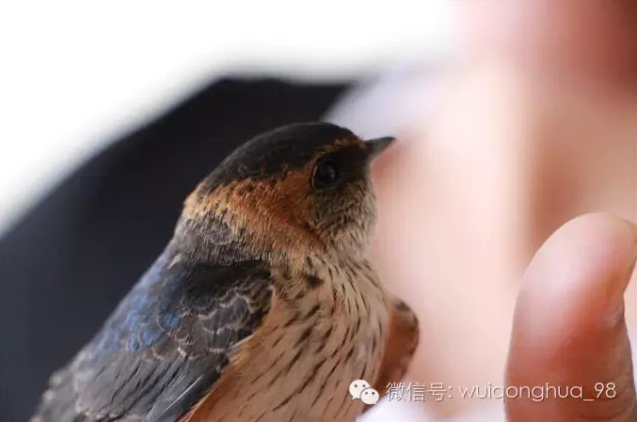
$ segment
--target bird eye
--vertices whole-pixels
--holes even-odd
[[[320,163],[315,169],[313,177],[313,184],[316,189],[328,188],[336,184],[339,180],[339,173],[336,165],[333,161],[327,160]]]

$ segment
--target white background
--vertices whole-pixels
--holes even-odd
[[[266,1],[204,2],[141,0],[115,1],[15,1],[0,5],[0,232],[23,211],[83,160],[113,138],[155,115],[221,73],[232,71],[285,74],[299,78],[339,78],[377,71],[394,60],[443,50],[450,41],[454,2],[446,0],[374,2],[365,1]]]

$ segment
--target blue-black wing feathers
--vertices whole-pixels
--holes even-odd
[[[120,304],[99,333],[76,357],[68,366],[55,374],[35,416],[46,422],[92,422],[123,421],[165,422],[178,420],[212,387],[228,364],[234,345],[254,332],[270,308],[271,295],[270,272],[263,262],[249,261],[227,265],[193,263],[167,250],[155,263]]]

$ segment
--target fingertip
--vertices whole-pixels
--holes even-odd
[[[633,222],[605,213],[589,213],[577,217],[567,222],[556,231],[545,243],[540,249],[538,255],[544,258],[546,249],[549,253],[558,252],[569,254],[580,254],[584,251],[589,250],[607,252],[610,256],[612,264],[618,261],[631,260],[637,251],[637,228]],[[621,251],[619,255],[614,254]]]
[[[601,382],[613,382],[624,387],[621,396],[617,400],[591,403],[569,398],[548,400],[541,403],[524,400],[507,401],[507,412],[518,417],[511,420],[538,420],[542,418],[576,421],[591,416],[610,415],[619,412],[632,412],[634,407],[634,391],[632,384],[632,361],[623,312],[623,295],[634,265],[637,242],[637,231],[632,223],[610,215],[595,213],[576,218],[565,224],[548,239],[534,257],[525,274],[515,313],[507,371],[507,385],[520,386],[547,385],[569,387],[580,386],[594,395],[594,385]]]
[[[637,229],[634,224],[623,219],[605,213],[591,213],[573,219],[563,225],[544,243],[531,262],[524,275],[521,293],[521,306],[528,302],[534,307],[540,305],[548,300],[562,300],[566,299],[566,303],[583,302],[596,318],[595,306],[601,306],[613,313],[621,304],[621,300],[634,266],[637,252]]]

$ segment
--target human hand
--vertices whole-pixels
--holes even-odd
[[[570,221],[557,231],[539,250],[526,271],[516,306],[507,370],[506,385],[515,389],[532,387],[545,388],[535,401],[526,394],[506,394],[511,398],[506,401],[508,422],[545,421],[636,421],[637,417],[630,345],[626,327],[623,296],[635,263],[637,248],[637,230],[632,224],[606,215],[590,214]]]
[[[423,341],[410,368],[409,381],[436,380],[452,386],[479,387],[488,382],[502,385],[505,364],[508,386],[545,386],[582,387],[593,402],[578,399],[508,400],[509,422],[544,420],[635,420],[631,357],[625,325],[637,326],[636,291],[627,293],[627,315],[617,310],[613,326],[604,306],[607,292],[624,291],[634,256],[634,237],[621,221],[597,215],[578,218],[556,232],[537,254],[520,285],[521,274],[544,240],[566,221],[589,211],[604,211],[632,220],[635,215],[635,89],[634,56],[634,14],[626,12],[628,2],[593,2],[583,8],[567,2],[528,2],[522,7],[504,2],[491,2],[491,9],[469,3],[465,5],[482,13],[470,14],[475,36],[468,37],[471,53],[447,69],[436,83],[438,95],[426,115],[398,137],[402,140],[379,161],[374,174],[380,201],[380,231],[371,253],[383,280],[415,309],[421,321]],[[492,400],[477,397],[426,403],[432,414],[445,418],[470,413]],[[591,26],[608,35],[592,43],[587,41]],[[618,397],[604,400],[611,392],[613,381]],[[541,27],[542,22],[560,29]],[[511,320],[517,300],[516,319]]]

